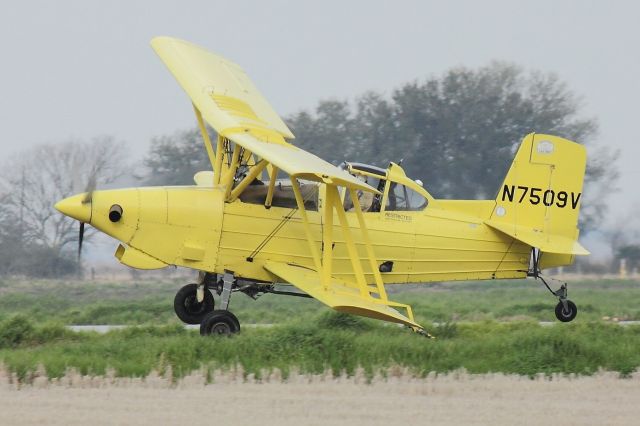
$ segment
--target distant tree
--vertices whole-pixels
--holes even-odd
[[[409,177],[421,179],[432,194],[440,198],[485,199],[494,197],[511,164],[516,148],[526,134],[533,132],[558,135],[589,146],[588,164],[583,201],[582,227],[587,230],[600,220],[605,212],[607,194],[614,190],[618,173],[616,164],[617,152],[606,147],[596,147],[593,142],[597,133],[596,119],[582,117],[580,99],[554,74],[527,72],[515,65],[496,62],[476,69],[454,68],[440,76],[404,84],[387,96],[369,91],[353,100],[327,100],[319,102],[313,112],[303,111],[291,115],[285,119],[296,137],[293,143],[336,165],[345,160],[358,161],[386,167],[390,161],[401,161]],[[145,163],[149,171],[143,179],[147,184],[190,184],[194,173],[211,168],[198,131],[194,129],[154,139]]]
[[[393,91],[390,98],[371,92],[356,99],[355,104],[345,101],[321,101],[313,114],[304,110],[289,117],[287,121],[296,135],[296,144],[336,164],[346,159],[387,167],[389,161],[403,160],[403,166],[410,177],[422,179],[430,193],[441,198],[485,199],[494,197],[512,161],[515,149],[525,135],[531,132],[555,134],[585,144],[591,144],[597,131],[597,120],[580,117],[580,99],[555,75],[536,72],[525,72],[517,66],[497,62],[477,69],[459,68],[451,69],[440,77],[432,77],[423,82],[408,83]],[[613,190],[617,175],[616,152],[604,147],[590,150],[584,199],[583,227],[588,227],[601,218],[606,205],[606,195]]]
[[[184,131],[178,131],[171,135],[160,136],[152,139],[148,155],[144,158],[144,164],[148,170],[141,178],[146,185],[186,185],[194,183],[193,177],[198,171],[211,170],[211,166],[203,143],[201,134],[198,128]],[[210,131],[213,141],[215,141],[215,133]]]
[[[640,205],[636,204],[629,209],[621,211],[615,212],[615,216],[602,231],[602,238],[608,245],[613,256],[612,270],[617,271],[619,267],[619,263],[622,258],[627,259],[627,265],[631,268],[636,267],[640,267],[640,258],[636,259],[636,254],[640,247],[640,219],[635,212],[640,208]]]
[[[616,251],[615,256],[616,260],[625,259],[627,262],[627,267],[631,270],[638,268],[640,265],[640,244],[629,244],[621,247]]]
[[[7,203],[8,197],[8,193],[5,188],[0,196],[0,259],[3,259],[0,263],[0,275],[8,275],[14,273],[18,268],[16,263],[23,251],[23,242],[18,228],[16,225],[17,221]]]
[[[29,238],[21,229],[19,218],[15,216],[3,201],[6,201],[6,194],[0,202],[0,239],[0,276],[21,275],[32,277],[47,278],[57,277],[76,273],[79,267],[76,257],[67,252],[51,247],[47,247]]]
[[[66,262],[65,254],[74,250],[78,235],[78,227],[77,222],[58,213],[53,207],[56,202],[66,197],[85,190],[92,176],[95,176],[98,187],[109,183],[122,175],[126,170],[126,149],[122,143],[116,143],[111,136],[93,138],[90,142],[70,141],[53,144],[44,144],[23,152],[6,161],[0,174],[3,202],[0,211],[0,245],[11,245],[16,254],[23,250],[34,263],[31,269],[37,266],[47,270],[72,269],[71,263]],[[87,240],[91,239],[92,233],[89,229],[85,236]],[[17,255],[14,264],[19,265],[21,256]]]

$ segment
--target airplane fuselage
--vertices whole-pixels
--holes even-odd
[[[82,204],[82,195],[66,199],[61,209],[125,244],[115,254],[124,264],[143,269],[153,269],[174,265],[214,273],[232,271],[237,277],[264,282],[276,282],[278,278],[262,267],[265,261],[292,263],[313,269],[314,265],[299,212],[291,208],[249,203],[238,199],[230,203],[224,201],[225,191],[220,187],[172,186],[96,191],[90,204]],[[385,284],[395,284],[453,280],[468,280],[527,277],[531,247],[485,225],[483,221],[489,217],[495,206],[495,201],[466,201],[433,200],[421,211],[381,211],[363,213],[378,264],[386,262],[390,270],[381,274]],[[333,276],[345,279],[353,278],[353,272],[340,226],[336,218],[333,222],[334,247],[333,258]],[[322,205],[324,194],[320,190],[317,210],[306,209],[317,251],[322,252]],[[346,215],[360,255],[367,282],[375,282],[367,261],[355,212],[346,211]],[[109,209],[114,205],[120,205],[124,213],[118,222],[109,220]],[[548,257],[547,267],[570,263],[571,258]]]

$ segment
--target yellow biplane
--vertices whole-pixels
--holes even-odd
[[[539,278],[559,300],[555,313],[560,321],[571,321],[577,314],[576,305],[567,299],[566,283],[554,292],[539,274],[542,269],[572,264],[574,256],[590,254],[578,243],[577,228],[586,158],[585,147],[556,136],[533,134],[524,137],[502,186],[494,200],[436,200],[417,182],[406,176],[401,166],[391,162],[387,169],[348,161],[337,167],[287,142],[295,137],[238,65],[188,42],[168,37],[153,38],[151,45],[191,99],[213,171],[197,172],[194,186],[147,187],[86,192],[63,200],[54,206],[62,213],[81,222],[80,245],[85,222],[121,242],[114,254],[121,263],[138,269],[157,269],[175,265],[200,271],[198,283],[186,285],[176,293],[174,308],[181,321],[200,325],[201,335],[238,333],[240,322],[228,309],[231,293],[239,291],[253,297],[265,293],[312,297],[339,311],[403,324],[420,333],[425,331],[414,319],[411,307],[389,299],[384,285],[459,280]],[[210,140],[205,124],[217,131],[217,140]],[[284,291],[275,283],[294,285],[296,290]],[[215,310],[213,292],[220,297]]]

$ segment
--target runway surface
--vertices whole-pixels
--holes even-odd
[[[394,378],[392,370],[390,379],[377,379],[367,385],[362,378],[344,378],[293,376],[288,383],[282,383],[278,377],[271,377],[267,383],[244,382],[241,375],[223,375],[214,378],[215,384],[205,385],[202,375],[194,374],[175,384],[158,376],[141,379],[92,378],[72,375],[52,383],[43,377],[36,378],[31,386],[17,388],[8,377],[0,377],[0,409],[2,424],[93,425],[131,424],[142,425],[188,424],[249,425],[388,425],[392,424],[501,425],[527,424],[536,425],[636,425],[640,414],[640,376],[622,380],[613,373],[602,373],[594,377],[571,378],[563,377],[530,379],[525,377],[496,375],[473,376],[462,373],[415,380],[400,373]]]

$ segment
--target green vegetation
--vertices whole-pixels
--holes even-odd
[[[398,366],[406,367],[418,376],[464,368],[473,373],[500,372],[530,375],[541,373],[565,373],[592,374],[600,368],[628,374],[640,366],[640,326],[621,327],[601,320],[603,316],[640,320],[640,284],[630,281],[587,281],[571,285],[570,294],[580,310],[575,323],[540,326],[537,321],[554,321],[553,308],[556,301],[534,281],[447,283],[416,287],[392,294],[391,298],[412,304],[418,320],[424,324],[441,323],[428,328],[438,339],[428,340],[390,324],[334,313],[315,300],[267,295],[254,301],[241,294],[234,295],[231,306],[245,327],[240,335],[229,338],[203,338],[195,331],[185,330],[173,314],[172,297],[183,281],[166,279],[158,282],[120,283],[66,282],[0,282],[0,361],[23,378],[41,363],[52,377],[62,376],[68,368],[76,368],[85,374],[102,374],[111,367],[121,376],[144,376],[154,369],[162,372],[170,365],[175,376],[180,376],[202,367],[210,370],[241,365],[246,373],[260,374],[278,367],[286,376],[292,367],[307,373],[319,373],[331,368],[336,375],[343,371],[351,374],[360,366],[370,375]],[[62,324],[130,324],[139,326],[104,334],[71,332]],[[272,327],[251,328],[245,325],[254,323],[277,324]]]
[[[183,278],[152,281],[109,283],[74,281],[0,281],[0,320],[16,314],[22,314],[37,322],[55,321],[66,324],[165,324],[178,322],[173,311],[173,298],[176,291],[188,281]],[[521,320],[556,321],[553,311],[556,301],[542,285],[532,280],[496,281],[442,283],[427,285],[390,287],[390,298],[412,305],[417,319],[422,323],[496,320],[501,321]],[[569,296],[578,306],[578,321],[597,321],[606,316],[623,320],[640,320],[640,283],[633,281],[610,280],[570,282]],[[325,306],[315,300],[271,295],[264,295],[255,301],[242,294],[234,294],[230,307],[243,324],[273,324],[288,321],[305,321],[326,310]]]
[[[146,376],[153,368],[162,372],[170,364],[174,375],[178,377],[202,367],[212,370],[218,368],[228,369],[240,364],[246,374],[253,373],[258,376],[277,367],[286,375],[294,367],[305,373],[321,373],[330,368],[336,374],[353,374],[357,367],[363,367],[369,376],[396,366],[407,367],[416,376],[424,376],[432,371],[443,372],[464,368],[473,373],[501,372],[528,375],[540,373],[566,373],[591,374],[602,368],[628,375],[640,365],[640,326],[622,327],[610,324],[596,323],[561,324],[545,327],[529,322],[498,323],[492,322],[440,326],[433,330],[438,339],[430,340],[418,336],[409,331],[375,322],[328,312],[306,323],[281,325],[269,328],[247,329],[237,336],[204,338],[177,325],[136,327],[100,335],[95,333],[72,333],[58,325],[35,326],[24,318],[8,319],[0,325],[0,357],[8,368],[23,378],[41,363],[51,377],[59,377],[72,366],[84,374],[103,374],[112,367],[119,376]]]
[[[431,322],[497,320],[501,321],[522,320],[556,321],[553,309],[557,301],[541,283],[529,279],[514,281],[496,281],[448,283],[430,285],[426,287],[418,286],[414,289],[394,295],[395,299],[411,305],[418,320],[426,323]],[[569,282],[569,298],[578,305],[578,321],[597,321],[607,317],[622,320],[640,320],[640,283],[636,281],[612,280],[590,280],[578,282]],[[550,283],[553,288],[557,288],[559,283]]]

